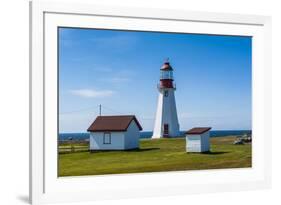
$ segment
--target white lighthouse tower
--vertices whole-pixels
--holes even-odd
[[[179,136],[179,126],[176,107],[174,91],[176,90],[175,84],[172,82],[174,81],[173,76],[173,69],[170,64],[167,60],[163,65],[160,70],[160,82],[157,87],[159,92],[158,102],[156,115],[154,129],[152,138],[173,137]]]

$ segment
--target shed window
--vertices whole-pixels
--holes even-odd
[[[104,133],[103,140],[103,144],[111,144],[111,133]]]

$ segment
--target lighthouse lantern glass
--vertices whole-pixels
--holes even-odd
[[[173,71],[169,70],[161,70],[160,75],[160,79],[173,79]]]

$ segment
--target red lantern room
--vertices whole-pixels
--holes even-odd
[[[173,81],[173,69],[167,59],[162,66],[160,70],[160,83],[159,88],[174,88]]]

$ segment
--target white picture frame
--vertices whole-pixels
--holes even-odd
[[[40,204],[52,202],[70,202],[90,200],[115,199],[125,198],[214,192],[223,191],[234,191],[265,188],[271,187],[271,17],[262,16],[213,13],[155,9],[144,9],[101,6],[86,4],[43,2],[36,2],[30,4],[30,122],[30,203],[35,204]],[[57,30],[59,26],[118,29],[194,33],[230,35],[244,35],[253,37],[252,76],[252,97],[253,101],[252,116],[252,128],[254,137],[253,144],[253,154],[252,168],[244,169],[231,169],[169,172],[137,174],[127,174],[102,176],[70,177],[58,178],[57,173],[57,69]]]

